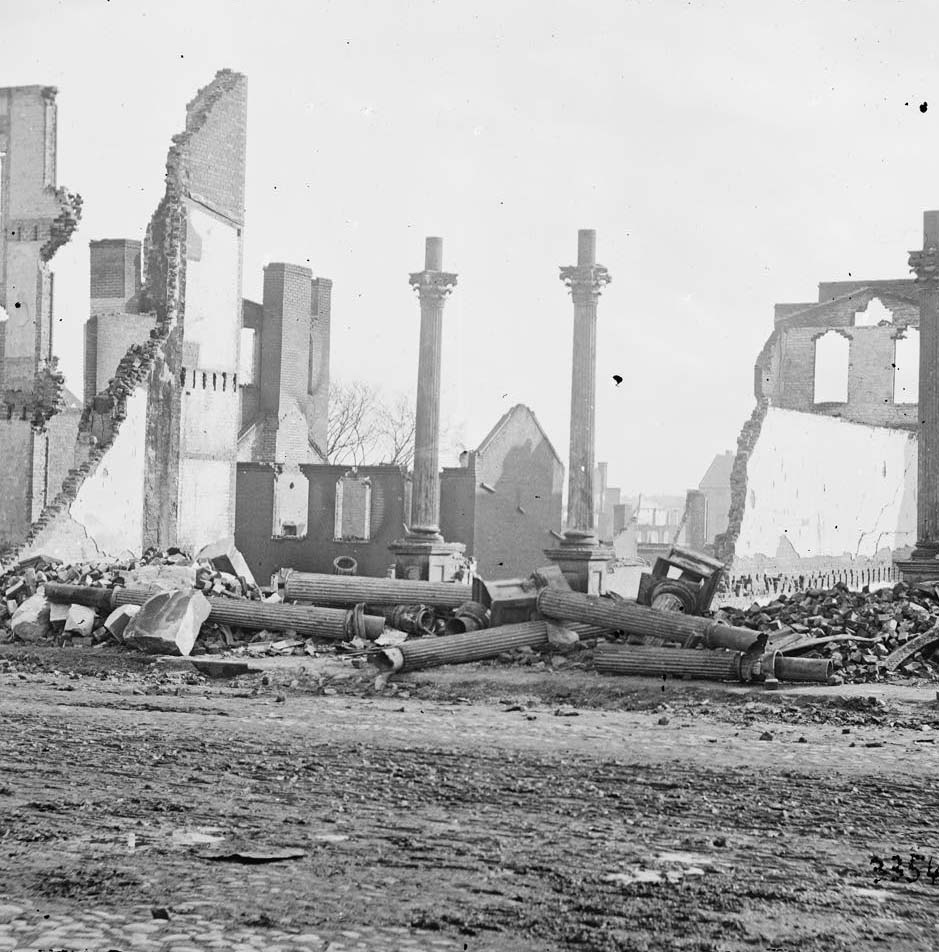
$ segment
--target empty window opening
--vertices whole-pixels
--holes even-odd
[[[854,316],[854,326],[859,327],[876,326],[882,323],[893,323],[893,312],[886,307],[879,298],[872,298],[865,309],[857,311]]]
[[[308,529],[309,483],[297,465],[286,467],[275,475],[274,492],[273,538],[305,538]]]
[[[336,484],[334,539],[338,541],[369,541],[371,525],[371,482],[369,477],[358,477],[353,471],[339,479]]]
[[[918,400],[919,368],[919,356],[920,350],[919,331],[915,328],[907,328],[903,336],[895,339],[894,376],[894,403],[899,404],[916,404]]]
[[[850,343],[849,339],[836,331],[830,330],[815,340],[814,403],[846,403],[848,399],[848,378]]]

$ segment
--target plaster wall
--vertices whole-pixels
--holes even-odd
[[[205,209],[193,201],[187,201],[188,225],[186,248],[186,285],[184,335],[184,361],[193,368],[237,371],[241,321],[240,269],[241,253],[240,229],[233,223]]]
[[[801,558],[848,555],[872,557],[881,548],[895,549],[914,544],[916,532],[916,492],[917,450],[915,433],[903,430],[853,423],[821,415],[770,407],[747,465],[746,500],[736,548],[736,557],[775,556],[778,552],[791,553],[790,545]]]
[[[226,460],[184,458],[181,462],[179,503],[178,546],[187,551],[194,551],[225,537],[230,515],[234,513],[234,498],[229,489],[229,481],[232,464]]]
[[[95,470],[83,483],[70,509],[71,518],[82,527],[102,554],[113,556],[126,552],[140,554],[142,550],[144,495],[145,437],[146,430],[147,392],[142,386],[127,397],[126,416],[117,435]]]

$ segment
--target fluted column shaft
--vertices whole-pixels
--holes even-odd
[[[415,448],[414,452],[411,521],[412,527],[430,528],[439,526],[439,452],[442,320],[444,297],[435,287],[420,287],[421,328],[415,423]]]
[[[573,350],[571,400],[568,502],[568,528],[592,532],[594,525],[593,476],[595,465],[596,330],[597,310],[597,294],[581,288],[571,287],[574,299]]]
[[[595,464],[596,335],[597,303],[603,288],[612,279],[607,269],[595,262],[596,234],[593,230],[581,230],[578,235],[578,265],[560,268],[560,277],[570,290],[574,306],[573,345],[571,399],[567,529],[591,534],[594,529],[593,479]]]
[[[442,239],[428,237],[424,271],[411,274],[410,283],[418,293],[421,312],[420,344],[415,421],[415,447],[413,467],[411,531],[439,535],[439,456],[442,318],[445,300],[457,282],[457,275],[440,270],[442,262]]]
[[[917,546],[912,558],[934,558],[939,552],[939,211],[926,211],[924,215],[924,242],[922,251],[910,252],[910,267],[915,272],[920,294],[920,320],[919,324],[920,356],[918,404],[919,416],[917,509]]]

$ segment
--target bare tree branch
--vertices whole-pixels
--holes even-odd
[[[412,394],[400,393],[390,401],[386,400],[370,384],[360,381],[345,383],[336,381],[330,384],[329,415],[325,456],[330,463],[342,465],[390,464],[410,469],[413,465],[415,430],[415,401]],[[457,447],[462,448],[462,428],[443,425],[441,436],[441,447],[446,451]]]

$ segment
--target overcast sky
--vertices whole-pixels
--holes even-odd
[[[611,2],[420,0],[285,3],[280,0],[66,0],[0,0],[0,27],[5,36],[0,85],[49,84],[59,87],[58,180],[85,198],[82,227],[56,258],[56,343],[71,389],[81,395],[81,330],[88,311],[88,240],[139,237],[160,197],[169,138],[183,127],[186,102],[223,67],[243,71],[250,81],[244,295],[259,300],[265,262],[297,261],[334,280],[332,366],[336,378],[372,380],[391,392],[415,389],[419,311],[407,274],[422,268],[424,235],[444,236],[444,266],[460,276],[445,313],[443,414],[475,446],[505,410],[519,401],[532,407],[566,461],[569,419],[572,306],[557,267],[575,262],[577,229],[598,229],[598,257],[614,278],[600,300],[598,336],[597,459],[609,461],[610,483],[629,493],[680,492],[697,484],[715,453],[731,448],[752,407],[753,361],[772,327],[773,302],[814,300],[818,281],[907,276],[907,251],[921,244],[922,210],[939,207],[937,5],[933,2]]]

